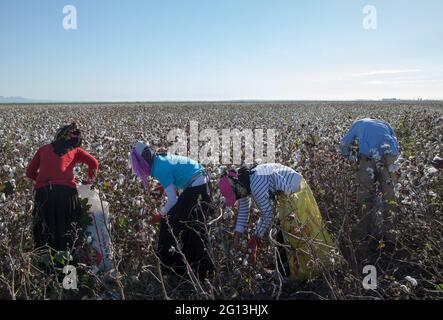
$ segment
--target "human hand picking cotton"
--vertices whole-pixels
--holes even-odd
[[[151,217],[149,221],[149,224],[155,226],[153,225],[157,225],[161,223],[162,216],[161,213],[158,212],[156,213],[152,216]]]
[[[255,235],[253,235],[249,240],[247,245],[249,250],[250,250],[251,256],[251,262],[255,264],[257,259],[257,253],[260,242],[260,238],[259,238]]]

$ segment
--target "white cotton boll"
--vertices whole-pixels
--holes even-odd
[[[400,288],[406,293],[410,293],[410,289],[406,286],[405,285],[401,285]]]
[[[372,149],[370,150],[369,151],[369,152],[372,158],[376,160],[380,160],[381,158],[379,151],[376,149]]]
[[[371,179],[374,179],[375,178],[375,174],[373,169],[368,167],[366,170],[366,171]]]
[[[132,167],[131,160],[130,162],[130,157],[131,153],[129,151],[127,154],[127,158],[126,162],[127,160],[128,169],[131,169]]]
[[[415,287],[419,284],[418,283],[416,279],[409,276],[405,277],[405,279],[406,280],[414,287]]]
[[[383,151],[383,154],[386,155],[391,155],[392,153],[391,146],[388,144],[383,144],[381,147]]]
[[[16,168],[17,167],[12,167],[9,172],[9,177],[14,177],[15,176]]]
[[[6,196],[3,192],[0,197],[0,201],[5,202],[6,200]]]
[[[243,260],[242,265],[244,266],[248,266],[248,259],[245,257]]]
[[[430,189],[429,194],[430,196],[435,198],[439,196],[433,191],[431,190]]]
[[[230,209],[225,209],[223,213],[223,219],[228,219],[232,218],[234,214],[232,210]]]
[[[118,178],[118,182],[119,186],[122,186],[124,184],[125,176],[123,174],[119,174]]]

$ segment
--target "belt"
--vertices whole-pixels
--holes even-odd
[[[186,189],[190,187],[192,187],[192,185],[198,178],[203,177],[207,177],[206,173],[204,172],[200,172],[198,173],[192,177],[184,189]]]

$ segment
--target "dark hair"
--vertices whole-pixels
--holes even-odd
[[[54,151],[58,156],[62,156],[72,150],[76,148],[81,146],[82,142],[81,131],[78,129],[77,124],[74,122],[69,125],[64,126],[58,129],[55,135],[55,139],[51,144],[53,147]],[[71,137],[72,134],[75,137]]]
[[[243,166],[238,170],[238,182],[249,192],[247,193],[251,193],[250,182],[251,169],[247,167]]]

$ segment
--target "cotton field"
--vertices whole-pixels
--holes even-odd
[[[425,299],[443,299],[443,173],[430,165],[434,156],[443,155],[443,103],[414,102],[377,103],[373,102],[325,103],[206,103],[27,105],[0,105],[0,299]],[[128,155],[131,145],[138,140],[148,141],[156,150],[168,150],[174,142],[168,141],[168,133],[179,128],[189,134],[191,121],[197,122],[200,132],[205,129],[226,130],[264,129],[264,149],[269,151],[270,140],[266,133],[270,129],[275,130],[275,161],[294,168],[302,174],[312,188],[323,217],[339,248],[336,268],[323,274],[320,278],[303,283],[289,282],[272,270],[276,254],[271,233],[259,250],[257,264],[250,263],[244,237],[242,250],[233,250],[232,239],[236,210],[224,209],[216,186],[221,169],[231,164],[220,161],[205,165],[213,183],[215,213],[209,226],[210,251],[218,272],[213,279],[200,282],[195,279],[162,277],[155,252],[158,228],[148,224],[149,217],[166,201],[153,182],[147,191],[131,171]],[[103,200],[110,203],[113,247],[118,276],[112,281],[92,267],[84,265],[78,270],[79,280],[78,290],[66,291],[55,279],[47,277],[36,265],[31,230],[33,199],[32,182],[24,177],[26,165],[40,146],[50,142],[57,128],[74,121],[79,124],[84,138],[83,148],[99,160],[98,186]],[[357,221],[358,207],[355,202],[356,189],[355,182],[356,164],[341,156],[338,147],[341,139],[354,120],[369,116],[379,117],[391,123],[399,140],[401,151],[399,162],[400,178],[395,189],[400,205],[400,216],[395,227],[397,247],[387,254],[383,243],[374,243],[373,256],[359,256],[358,247],[349,240],[350,229]],[[377,289],[367,290],[361,285],[365,275],[362,267],[366,264],[376,265],[377,271]],[[86,167],[77,167],[79,181],[86,177]],[[251,234],[257,219],[255,208],[249,224]]]

